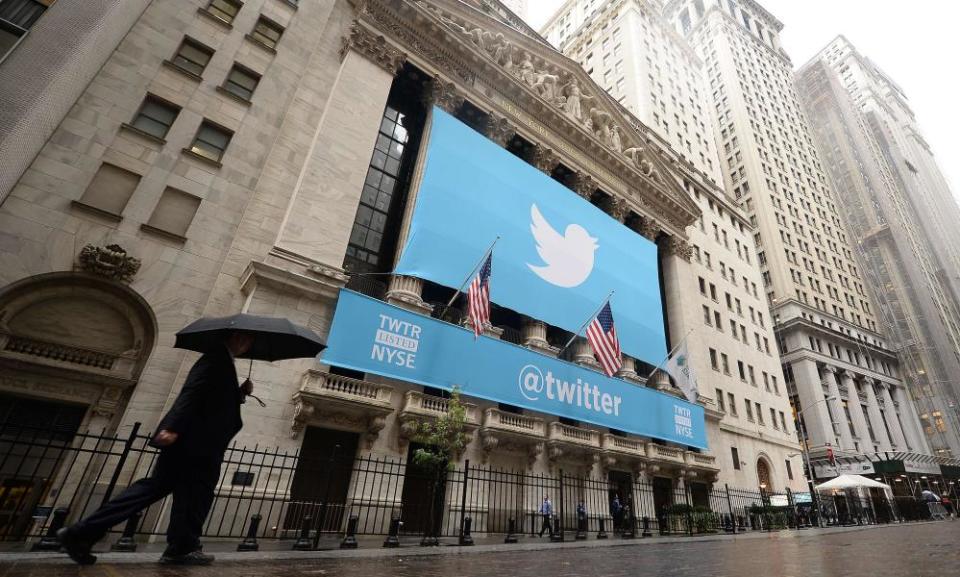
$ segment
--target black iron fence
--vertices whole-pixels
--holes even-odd
[[[512,535],[550,534],[567,539],[614,535],[626,537],[767,530],[929,519],[927,505],[909,498],[887,500],[885,496],[826,495],[812,500],[809,494],[776,493],[700,483],[695,479],[681,483],[664,478],[638,478],[626,472],[611,471],[605,479],[567,474],[559,467],[550,475],[470,464],[432,473],[399,459],[369,455],[346,461],[302,456],[296,451],[234,446],[227,451],[214,504],[203,533],[208,538],[310,539],[342,534],[352,525],[357,535],[412,535],[432,537],[461,537],[466,518],[473,533]],[[17,542],[42,536],[93,511],[109,497],[149,471],[158,455],[137,425],[124,436],[14,427],[0,428],[0,541]],[[127,531],[145,536],[163,533],[169,509],[166,500],[147,508]],[[545,519],[544,497],[550,500],[550,515]],[[326,464],[307,471],[306,462]]]

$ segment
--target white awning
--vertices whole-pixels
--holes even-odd
[[[890,489],[889,485],[875,481],[866,477],[859,475],[850,475],[849,474],[839,476],[815,487],[819,491],[839,490],[859,488],[873,488]]]

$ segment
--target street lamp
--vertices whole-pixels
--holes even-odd
[[[812,466],[809,456],[808,441],[805,429],[805,422],[799,422],[803,412],[822,403],[835,400],[837,396],[828,396],[805,408],[801,408],[797,410],[798,422],[801,435],[803,457],[807,468],[810,486],[810,492],[813,505],[816,509],[816,513],[819,527],[823,527],[822,517],[820,513],[819,502],[814,486],[815,482]]]

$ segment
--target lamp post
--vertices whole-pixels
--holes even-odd
[[[812,465],[810,461],[808,447],[805,422],[799,422],[798,422],[801,436],[803,455],[807,470],[810,486],[810,493],[813,507],[815,508],[816,515],[818,522],[818,526],[823,527],[823,523],[819,505],[819,500],[814,487],[815,481]],[[818,404],[834,400],[836,396],[828,396],[805,408],[798,409],[797,413],[799,421],[804,411],[818,405]]]

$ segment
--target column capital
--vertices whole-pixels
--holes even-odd
[[[598,187],[594,179],[587,172],[579,171],[572,174],[567,180],[567,186],[583,198],[589,201],[591,197]]]
[[[559,163],[559,159],[552,149],[536,142],[533,147],[530,157],[531,163],[539,170],[549,175],[556,167]]]
[[[687,241],[675,236],[669,235],[662,244],[666,255],[676,256],[690,263],[692,256],[692,248]]]
[[[836,374],[838,372],[838,368],[831,365],[828,365],[824,364],[823,369],[828,372]]]
[[[629,206],[625,199],[614,196],[605,196],[601,207],[606,213],[619,222],[623,223],[629,213]]]
[[[441,108],[451,114],[457,114],[464,101],[464,97],[458,92],[454,83],[446,81],[438,75],[425,82],[425,89],[422,94],[422,101],[425,106],[429,107],[435,105]]]
[[[340,57],[341,61],[345,58],[348,52],[352,50],[357,52],[379,66],[389,74],[394,75],[401,69],[407,58],[406,54],[388,42],[383,35],[377,35],[357,21],[354,21],[347,36],[343,38],[340,50]]]
[[[648,217],[640,215],[634,222],[631,228],[637,233],[651,241],[655,241],[661,230],[660,225],[654,220]]]
[[[514,135],[516,131],[506,118],[490,113],[488,115],[484,125],[484,132],[486,136],[498,144],[502,147],[506,147],[508,143]]]

